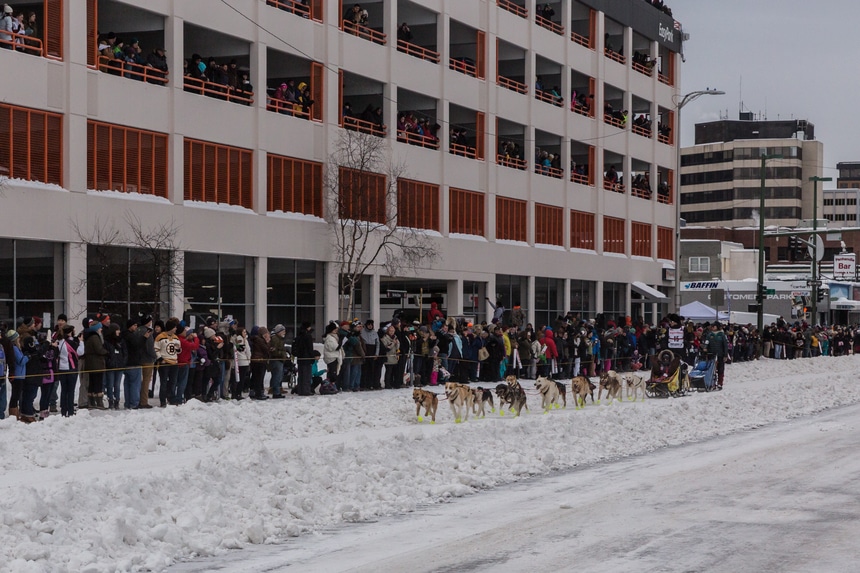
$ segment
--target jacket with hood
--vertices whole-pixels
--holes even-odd
[[[544,345],[546,346],[546,350],[545,355],[547,360],[557,359],[559,356],[554,336],[552,329],[548,328],[545,331]]]

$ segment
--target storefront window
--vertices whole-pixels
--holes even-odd
[[[29,316],[44,317],[47,313],[51,324],[58,314],[64,311],[63,291],[64,287],[64,264],[63,245],[58,243],[5,239],[0,239],[0,318],[7,320],[10,326],[14,326],[14,318],[21,316]]]
[[[267,319],[270,325],[283,324],[287,330],[287,338],[292,339],[302,322],[309,322],[314,325],[317,333],[321,336],[326,320],[324,316],[324,289],[317,286],[324,284],[323,271],[323,264],[312,261],[281,259],[268,259],[267,293]]]

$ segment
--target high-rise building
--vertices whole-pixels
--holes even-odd
[[[668,300],[676,229],[673,181],[676,165],[674,109],[680,82],[680,24],[643,0],[364,0],[352,15],[353,3],[330,0],[43,0],[27,3],[40,24],[34,36],[1,37],[0,176],[5,176],[0,201],[0,317],[66,313],[72,318],[103,310],[123,316],[159,309],[159,315],[231,316],[243,324],[318,324],[340,316],[339,260],[332,245],[330,158],[345,133],[361,132],[380,139],[391,162],[405,167],[395,182],[382,173],[367,175],[380,188],[396,188],[396,205],[399,225],[420,229],[433,239],[438,256],[419,270],[390,277],[380,265],[369,266],[353,299],[358,317],[386,320],[397,307],[415,313],[434,300],[449,314],[487,319],[495,298],[507,308],[519,303],[532,323],[545,324],[564,312],[642,315],[652,320]],[[294,89],[304,88],[312,104],[293,101]]]
[[[780,159],[767,159],[765,166],[765,202],[764,217],[767,225],[796,226],[802,219],[813,219],[813,185],[808,178],[823,175],[823,143],[814,139],[814,125],[805,120],[759,121],[746,115],[739,120],[723,120],[695,125],[695,146],[682,149],[681,168],[681,216],[688,225],[728,227],[758,226],[761,191],[761,159],[763,155],[782,155]],[[822,218],[823,193],[819,193],[818,218]]]

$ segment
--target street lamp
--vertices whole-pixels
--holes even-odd
[[[824,177],[814,176],[809,178],[809,181],[813,182],[814,187],[813,218],[813,234],[811,239],[813,247],[812,268],[812,282],[811,297],[812,321],[813,325],[818,324],[817,307],[818,296],[820,289],[818,271],[818,257],[817,212],[818,182],[827,182],[832,181],[832,177]]]
[[[680,272],[680,227],[681,213],[680,206],[681,172],[681,143],[680,139],[681,123],[681,111],[683,107],[702,96],[707,95],[725,95],[724,91],[708,89],[691,92],[683,96],[676,104],[677,123],[675,136],[676,136],[676,172],[674,195],[676,210],[675,271],[675,312],[679,312],[681,307]]]
[[[764,214],[765,204],[765,177],[766,161],[769,159],[780,159],[784,157],[780,154],[762,154],[761,159],[760,177],[761,177],[760,201],[759,216],[759,260],[758,277],[756,298],[757,302],[757,327],[760,338],[763,332],[763,306],[766,292],[764,280],[765,261],[764,254],[764,222],[765,218]]]

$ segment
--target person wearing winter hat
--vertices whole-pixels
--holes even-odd
[[[269,342],[270,348],[270,353],[269,370],[271,374],[270,381],[271,397],[274,399],[283,399],[282,386],[284,367],[284,362],[286,358],[285,334],[286,330],[282,324],[277,324],[272,331],[272,335]]]
[[[179,323],[179,318],[171,317],[166,321],[164,330],[155,339],[154,347],[159,360],[158,373],[160,384],[159,398],[161,407],[166,407],[169,401],[174,395],[176,382],[178,375],[178,356],[181,350],[181,345],[176,333]]]
[[[102,323],[98,321],[91,321],[84,333],[84,369],[89,375],[87,390],[88,408],[106,409],[103,403],[104,392],[103,387],[104,373],[106,366],[106,357],[108,353],[104,346],[101,334]]]
[[[338,376],[343,358],[343,354],[338,326],[336,323],[332,322],[327,325],[325,329],[323,359],[327,369],[327,378],[329,382],[337,384]]]
[[[250,398],[254,400],[265,400],[269,398],[265,394],[264,385],[264,381],[270,356],[270,347],[269,345],[270,335],[265,326],[255,326],[249,338],[249,342],[251,350],[251,393]]]
[[[313,366],[316,362],[318,358],[314,355],[313,340],[313,327],[311,323],[307,322],[303,322],[300,327],[298,332],[292,345],[292,353],[297,362],[297,386],[295,392],[301,396],[307,396],[313,394],[312,383],[312,378]]]
[[[205,369],[203,376],[203,401],[207,402],[219,399],[223,380],[223,372],[222,368],[224,341],[213,328],[207,326],[203,330],[205,348],[209,361]]]
[[[12,33],[17,29],[18,23],[17,19],[13,16],[13,9],[8,4],[4,4],[3,9],[3,13],[0,17],[0,48],[9,49],[13,49],[14,45]]]

